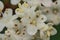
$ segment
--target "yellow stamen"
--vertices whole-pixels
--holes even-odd
[[[30,24],[36,25],[36,21],[34,20],[32,20]]]
[[[49,38],[50,34],[50,33],[51,32],[47,31],[47,35]]]
[[[18,3],[18,7],[21,8],[21,3]]]
[[[25,1],[23,5],[23,6],[27,8],[29,6]]]
[[[53,28],[51,27],[49,27],[49,30]]]
[[[21,8],[17,8],[17,10],[16,8],[17,12],[23,13],[25,11]]]

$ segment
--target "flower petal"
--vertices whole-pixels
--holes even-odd
[[[43,40],[50,40],[50,37],[48,36],[41,30],[40,33],[40,38]]]
[[[12,16],[13,10],[11,8],[7,8],[4,13],[3,16],[4,17],[8,17]]]
[[[45,27],[45,23],[37,23],[38,30],[39,29],[43,29],[41,28]]]
[[[0,40],[3,40],[4,38],[4,34],[0,34]]]
[[[38,19],[36,20],[39,22],[45,22],[47,19],[45,15],[40,15]]]
[[[0,33],[2,31],[5,26],[4,24],[0,23]]]
[[[10,1],[12,5],[16,5],[21,1],[19,0],[12,0]]]
[[[52,28],[51,35],[53,35],[57,34],[57,30],[54,28]]]
[[[0,10],[3,10],[4,6],[3,2],[1,0],[0,2]]]
[[[28,23],[27,29],[27,33],[30,35],[35,35],[35,34],[37,31],[37,27],[33,26],[35,25],[29,25]]]
[[[50,0],[40,0],[42,4],[46,7],[51,7],[52,3],[52,1]]]

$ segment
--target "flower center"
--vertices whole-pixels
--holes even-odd
[[[29,23],[35,25],[36,25],[37,21],[36,23],[36,20],[33,20]]]
[[[56,14],[60,11],[56,8],[54,8],[53,11],[54,14]]]
[[[27,8],[29,6],[28,3],[24,2],[23,6]]]
[[[23,13],[25,11],[21,8],[17,8],[17,10],[16,8],[17,12]]]

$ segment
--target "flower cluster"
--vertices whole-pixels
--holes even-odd
[[[58,0],[57,1],[51,0],[10,0],[11,5],[18,5],[18,7],[14,10],[15,14],[13,16],[13,9],[9,8],[6,8],[4,12],[3,13],[4,5],[2,1],[0,1],[0,33],[2,31],[5,26],[7,29],[4,34],[0,34],[0,40],[33,40],[37,38],[37,39],[44,40],[50,40],[50,36],[54,35],[58,32],[57,31],[53,26],[54,25],[56,25],[60,23],[60,11],[59,6],[60,8],[60,2],[59,4],[60,1]]]

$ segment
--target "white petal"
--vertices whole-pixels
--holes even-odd
[[[47,36],[41,29],[40,34],[40,38],[43,40],[50,40],[50,37],[47,37]]]
[[[3,2],[1,0],[0,2],[0,9],[3,10],[4,6]]]
[[[23,17],[21,20],[23,24],[23,25],[27,25],[30,21],[31,20],[27,17]]]
[[[57,31],[54,27],[51,32],[51,35],[53,35],[57,34]]]
[[[41,28],[45,27],[45,23],[37,23],[38,30],[39,29],[43,29]]]
[[[10,29],[14,27],[14,23],[11,21],[7,23],[6,26],[6,27]]]
[[[31,6],[35,6],[40,4],[41,3],[40,0],[23,0],[28,2],[27,3]]]
[[[10,1],[12,5],[16,5],[21,1],[19,0],[10,0]]]
[[[17,15],[13,15],[10,20],[11,21],[15,20],[15,19],[19,17]]]
[[[19,9],[18,7],[15,11],[16,15],[20,16],[18,17],[22,17],[26,14],[24,14],[24,9]],[[20,11],[21,11],[21,12],[20,13]]]
[[[38,29],[40,26],[40,30],[45,31],[50,27],[46,24],[42,23],[38,25]]]
[[[41,0],[42,4],[46,7],[51,7],[52,3],[52,1],[50,0]]]
[[[39,22],[45,22],[47,19],[48,18],[44,15],[40,15],[38,19],[36,20]]]
[[[36,6],[35,6],[31,7],[31,8],[27,10],[27,14],[26,15],[32,18],[36,15],[34,10],[36,9]]]
[[[3,40],[4,38],[4,34],[0,34],[0,40]]]
[[[2,31],[5,26],[4,24],[0,23],[0,33]]]
[[[40,38],[42,39],[44,35],[43,31],[40,31]]]
[[[46,21],[52,21],[52,23],[56,25],[60,23],[60,19],[58,15],[55,15],[51,13],[47,14],[49,15],[46,15],[48,20]]]
[[[11,8],[7,8],[4,13],[3,16],[4,17],[8,17],[12,16],[13,10]]]
[[[28,25],[27,28],[27,33],[30,35],[35,35],[35,34],[37,31],[37,27],[36,27],[33,25]]]

